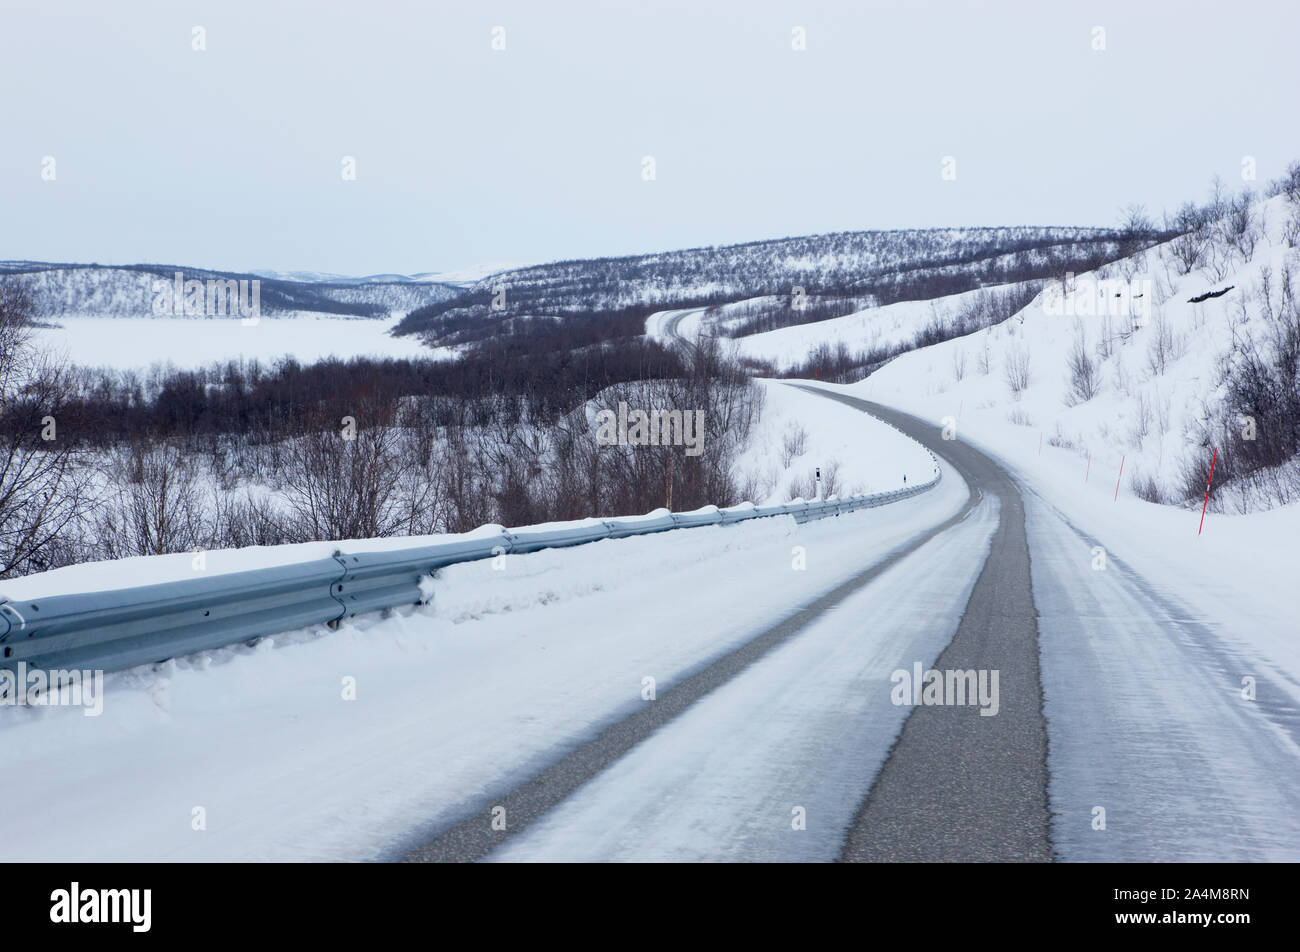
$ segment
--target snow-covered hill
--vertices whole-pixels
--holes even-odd
[[[470,343],[513,332],[518,319],[538,317],[578,318],[633,312],[643,317],[650,310],[704,304],[721,304],[768,295],[788,296],[794,293],[888,300],[916,299],[980,286],[1043,276],[1054,268],[1094,266],[1117,257],[1120,236],[1115,230],[1071,227],[994,227],[846,232],[623,257],[562,261],[494,274],[472,285],[462,298],[411,311],[399,326],[399,333],[420,334],[441,345]]]
[[[899,355],[854,388],[855,392],[940,422],[951,417],[960,433],[978,432],[987,445],[1066,453],[1076,459],[1080,479],[1116,481],[1123,462],[1119,493],[1167,503],[1189,501],[1188,489],[1207,477],[1215,444],[1213,427],[1222,429],[1225,361],[1250,341],[1263,342],[1271,333],[1263,311],[1281,307],[1284,282],[1300,279],[1294,211],[1284,195],[1253,205],[1254,240],[1242,248],[1211,247],[1189,274],[1177,257],[1178,241],[1157,245],[1138,255],[1074,277],[1071,283],[1050,282],[1028,307],[996,326]],[[800,363],[816,346],[843,344],[854,352],[912,337],[938,315],[951,314],[983,291],[870,309],[846,317],[739,338],[732,343],[743,353],[784,366]],[[1262,503],[1240,487],[1224,503],[1231,509],[1248,510]]]
[[[913,342],[929,324],[937,320],[949,322],[964,309],[973,306],[987,291],[979,289],[927,300],[905,301],[865,309],[842,317],[813,323],[796,325],[735,338],[734,345],[739,355],[770,363],[783,370],[803,362],[813,348],[823,345],[836,346],[842,344],[852,352],[879,350]],[[732,320],[729,316],[749,301],[719,308],[715,317],[691,325],[684,320],[678,330],[689,338],[696,332],[719,335],[724,334]]]

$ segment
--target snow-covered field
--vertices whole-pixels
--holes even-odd
[[[142,370],[158,364],[188,369],[244,358],[270,363],[288,354],[305,364],[328,356],[415,357],[438,355],[420,344],[416,337],[391,337],[388,332],[398,320],[338,319],[303,316],[291,318],[262,318],[254,325],[245,325],[238,319],[107,318],[77,317],[57,319],[58,327],[38,329],[37,341],[80,366]]]

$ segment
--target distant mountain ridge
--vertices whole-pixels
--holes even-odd
[[[265,279],[321,284],[434,283],[466,287],[499,273],[532,266],[517,262],[490,262],[442,272],[424,272],[409,274],[386,273],[361,276],[349,276],[330,273],[307,271],[280,271],[263,269],[253,270],[253,274]]]
[[[1012,283],[1064,272],[1089,270],[1119,256],[1123,235],[1118,229],[1090,227],[1001,226],[840,232],[627,256],[560,261],[499,272],[470,285],[465,294],[410,311],[398,325],[397,334],[418,334],[429,343],[444,346],[472,344],[510,334],[535,332],[536,318],[578,320],[606,315],[644,315],[654,310],[721,304],[768,295],[870,297],[880,302],[930,298],[992,284]]]
[[[153,316],[158,282],[173,282],[178,271],[184,280],[259,281],[261,316],[278,317],[312,314],[346,318],[382,318],[450,300],[462,293],[462,288],[450,283],[383,276],[360,279],[339,277],[335,280],[296,280],[256,273],[231,272],[164,264],[110,265],[21,261],[0,261],[0,275],[12,275],[31,295],[36,319],[76,316],[115,318]]]

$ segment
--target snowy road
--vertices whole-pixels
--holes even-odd
[[[892,704],[890,673],[919,661],[928,668],[950,638],[971,589],[930,570],[938,562],[973,580],[983,560],[998,515],[996,502],[984,497],[968,517],[936,536],[841,601],[821,611],[794,636],[738,676],[715,689],[632,750],[531,829],[491,856],[498,860],[809,861],[836,859],[858,803],[887,756],[910,708]]]
[[[955,466],[980,500],[967,515],[946,523],[882,572],[867,572],[834,604],[814,604],[780,629],[779,643],[666,704],[640,713],[601,737],[627,733],[603,755],[570,758],[557,772],[502,799],[506,829],[493,831],[483,816],[468,820],[412,855],[412,859],[573,860],[1087,860],[1296,859],[1300,854],[1300,777],[1294,695],[1261,703],[1241,697],[1241,677],[1270,670],[1266,659],[1242,657],[1218,642],[1212,625],[1188,617],[1117,561],[1096,569],[1097,544],[985,455],[961,443],[941,441],[936,428],[883,407],[835,394],[905,430]],[[896,707],[889,698],[890,673],[914,662],[943,669],[992,669],[1000,672],[1000,710],[987,719],[973,706]]]
[[[899,547],[769,629],[663,693],[503,798],[505,830],[495,830],[474,815],[411,855],[414,860],[476,860],[538,819],[538,830],[525,832],[520,855],[529,858],[612,859],[781,859],[793,851],[798,857],[832,859],[862,791],[886,754],[908,709],[891,704],[890,673],[918,661],[927,667],[951,636],[970,590],[930,571],[935,560],[947,562],[972,579],[987,553],[988,538],[997,519],[995,503],[973,492],[955,515]],[[793,809],[817,818],[817,834],[791,838]]]

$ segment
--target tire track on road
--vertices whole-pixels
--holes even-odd
[[[589,780],[706,695],[737,676],[798,633],[818,617],[876,579],[881,574],[932,539],[966,519],[982,497],[972,488],[962,508],[950,518],[918,535],[830,591],[798,609],[767,630],[658,694],[657,699],[604,729],[508,793],[486,798],[475,813],[437,835],[433,840],[405,855],[407,862],[463,862],[477,860],[527,828]],[[505,807],[506,830],[493,830],[492,809]]]
[[[941,439],[938,428],[917,418],[862,399],[809,386],[799,386],[887,421],[949,462],[975,491],[996,495],[1001,502],[999,525],[955,636],[933,668],[999,671],[1000,710],[996,716],[981,716],[979,706],[918,706],[913,709],[847,834],[840,861],[1047,861],[1052,859],[1048,798],[1047,741],[1039,661],[1037,613],[1033,599],[1024,505],[1018,487],[1006,471],[986,455],[963,443]]]

